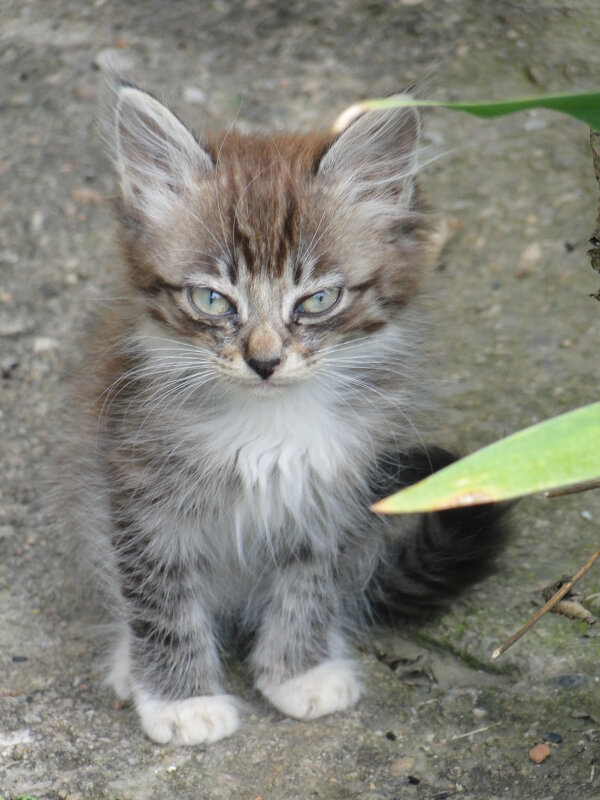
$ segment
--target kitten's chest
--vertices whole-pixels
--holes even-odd
[[[204,425],[197,432],[204,469],[214,477],[211,483],[217,487],[219,480],[230,499],[236,526],[278,528],[291,519],[314,519],[315,514],[323,514],[329,496],[339,495],[339,488],[351,474],[360,473],[365,450],[359,430],[353,426],[324,398],[306,392],[254,402],[230,403],[212,423],[208,434]]]

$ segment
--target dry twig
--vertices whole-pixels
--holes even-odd
[[[444,742],[445,743],[456,741],[461,739],[470,737],[474,735],[482,733],[497,727],[503,724],[502,722],[497,722],[484,727],[483,727],[464,733],[452,736],[452,737]]]
[[[550,499],[567,495],[586,492],[591,490],[600,489],[600,479],[591,481],[585,482],[565,487],[554,489],[544,492],[544,496]]]
[[[600,202],[598,212],[595,228],[590,241],[592,246],[588,252],[591,262],[592,267],[598,272],[600,272]],[[600,133],[590,129],[590,140],[595,176],[600,186]],[[597,293],[590,295],[600,301],[600,290]]]
[[[590,557],[586,562],[575,574],[572,579],[564,583],[545,604],[544,606],[532,615],[516,633],[511,636],[499,647],[492,654],[492,659],[495,660],[507,650],[536,624],[543,616],[554,608],[568,593],[576,582],[587,573],[592,566],[600,557],[600,547]]]

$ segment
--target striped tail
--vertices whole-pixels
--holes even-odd
[[[447,607],[454,598],[492,572],[499,553],[506,542],[509,532],[506,516],[508,506],[504,504],[488,504],[400,518],[398,522],[407,528],[392,540],[366,593],[375,619],[388,621],[404,617],[412,618],[428,616]],[[377,498],[385,496],[401,487],[410,485],[454,462],[456,458],[438,447],[428,447],[382,459],[373,487]]]

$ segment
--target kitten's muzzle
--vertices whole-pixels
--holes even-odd
[[[281,358],[275,358],[268,360],[260,360],[253,358],[248,358],[247,363],[263,380],[267,380],[272,375],[276,368],[281,362]]]

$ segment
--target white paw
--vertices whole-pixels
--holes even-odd
[[[312,719],[351,707],[359,699],[362,689],[353,669],[352,662],[344,660],[333,660],[325,662],[301,675],[277,685],[268,684],[264,681],[258,681],[258,687],[263,694],[274,706],[287,715],[300,719]]]
[[[154,741],[162,744],[170,742],[183,745],[191,745],[214,741],[232,735],[239,726],[239,716],[235,699],[229,695],[199,696],[177,701],[164,701],[139,694],[135,701],[140,718],[142,727],[147,736]]]

